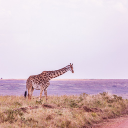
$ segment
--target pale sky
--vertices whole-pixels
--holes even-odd
[[[128,79],[128,11],[128,0],[0,0],[0,78],[11,79],[27,79],[30,75],[34,75],[39,74],[44,71],[55,70],[62,68],[70,63],[74,63],[74,74],[69,72],[57,78],[58,79]]]

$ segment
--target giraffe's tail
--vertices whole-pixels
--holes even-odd
[[[25,99],[27,95],[27,89],[24,94]]]

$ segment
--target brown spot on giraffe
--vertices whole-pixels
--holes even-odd
[[[40,90],[40,94],[39,98],[40,100],[43,92],[43,90],[47,101],[47,88],[50,84],[50,83],[49,81],[53,78],[57,77],[67,72],[68,71],[72,71],[70,72],[74,73],[73,66],[74,65],[70,63],[70,65],[68,65],[65,67],[61,69],[53,71],[44,71],[40,74],[36,75],[33,75],[28,78],[26,82],[26,90],[24,95],[26,98],[27,92],[28,89],[28,99],[31,99],[34,89],[39,90]]]

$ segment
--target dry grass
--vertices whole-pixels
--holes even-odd
[[[0,96],[0,127],[5,128],[13,128],[13,127],[17,128],[21,127],[26,128],[31,128],[29,127],[36,128],[80,128],[84,128],[89,127],[104,120],[105,119],[109,118],[113,118],[121,115],[123,111],[127,108],[128,100],[124,99],[121,98],[123,97],[119,97],[116,95],[111,95],[107,93],[104,92],[104,93],[93,95],[82,94],[78,96],[73,95],[69,96],[65,95],[61,96],[49,96],[48,98],[48,102],[46,103],[44,96],[40,102],[37,97],[32,97],[34,98],[30,101],[29,101],[22,96]]]

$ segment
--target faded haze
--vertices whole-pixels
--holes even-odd
[[[38,74],[45,70],[56,70],[61,68],[69,64],[70,62],[74,64],[74,69],[75,73],[73,74],[69,72],[57,78],[60,79],[120,79],[127,79],[128,77],[128,10],[128,0],[0,0],[0,77],[8,79],[15,78],[27,78],[31,75]]]

